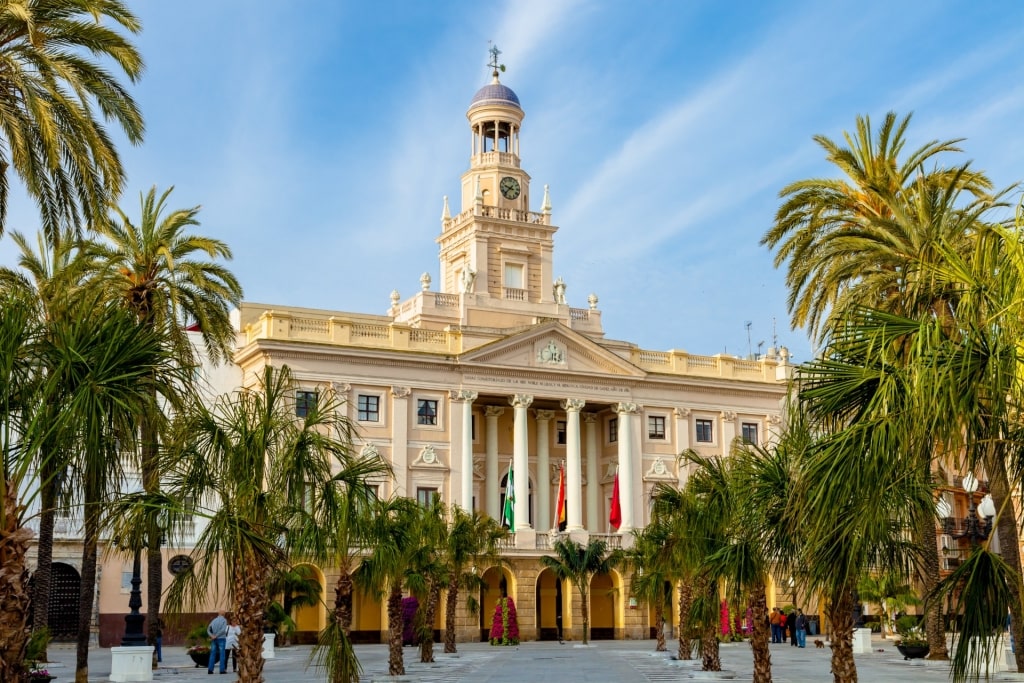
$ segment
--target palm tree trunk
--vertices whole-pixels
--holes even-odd
[[[16,491],[5,478],[4,483],[6,488],[2,501],[3,513],[0,537],[0,633],[0,680],[18,682],[26,680],[24,657],[27,635],[26,628],[30,606],[29,591],[29,575],[26,564],[26,556],[32,535],[31,531],[20,526],[16,496]]]
[[[339,569],[339,576],[335,588],[335,605],[333,618],[347,639],[351,634],[351,628],[353,612],[353,596],[354,590],[353,581],[348,566],[342,565]]]
[[[721,663],[717,633],[719,626],[717,619],[709,619],[705,625],[702,633],[701,642],[702,671],[721,671]],[[712,582],[704,582],[706,591],[712,600],[712,604],[718,605],[718,595],[717,586]]]
[[[581,610],[583,631],[582,642],[583,646],[589,644],[589,593],[588,588],[584,588],[584,584],[581,580],[579,591],[581,596]]]
[[[444,650],[445,653],[457,653],[456,642],[455,611],[457,606],[458,588],[458,576],[454,571],[452,577],[449,582],[446,598],[446,616]]]
[[[392,585],[388,599],[387,612],[388,616],[389,638],[389,676],[405,676],[402,646],[402,632],[403,628],[402,613],[402,590],[401,583],[397,582]]]
[[[270,570],[251,555],[245,555],[236,565],[233,578],[234,598],[234,613],[241,631],[238,638],[238,682],[243,683],[263,683],[264,660],[262,656],[263,645],[264,615],[270,601],[266,588]]]
[[[832,601],[828,608],[828,616],[831,626],[831,645],[832,653],[831,664],[834,683],[857,683],[858,679],[853,653],[852,641],[853,635],[853,606],[852,587],[842,591],[839,598]]]
[[[679,660],[688,660],[692,659],[692,654],[691,645],[689,637],[690,628],[689,621],[689,614],[692,603],[693,595],[692,586],[684,580],[680,580],[678,591],[678,618],[679,622],[678,633],[678,649],[677,656]]]
[[[147,576],[146,609],[147,643],[151,646],[155,646],[158,629],[162,592],[162,556],[160,548],[161,532],[154,520],[147,532]],[[140,420],[141,448],[140,468],[144,490],[148,494],[159,493],[160,487],[157,439],[152,421],[145,413]],[[154,406],[157,405],[156,389],[150,391]],[[152,668],[156,668],[156,654],[154,649]]]
[[[434,619],[439,601],[440,591],[440,584],[435,580],[431,578],[428,592],[427,601],[423,616],[422,640],[420,646],[421,663],[432,663],[435,661],[433,656],[434,634]]]
[[[766,591],[764,583],[760,583],[752,587],[752,597],[750,605],[752,622],[751,645],[753,657],[753,683],[772,683],[770,645],[770,627],[768,621],[768,613]]]
[[[1014,513],[1014,503],[1010,498],[1012,494],[1008,483],[1005,462],[1001,450],[996,450],[996,457],[988,457],[985,467],[990,477],[991,494],[997,510],[1004,511],[998,517],[996,528],[999,539],[999,554],[1013,572],[1014,576],[1017,580],[1008,582],[1011,595],[1010,608],[1012,617],[1011,628],[1014,640],[1017,644],[1014,655],[1018,671],[1024,671],[1024,649],[1021,645],[1024,641],[1024,610],[1021,603],[1020,581],[1022,573],[1016,515]]]
[[[656,639],[656,652],[662,652],[667,650],[665,638],[664,619],[664,602],[663,598],[658,598],[655,602]]]
[[[84,531],[78,629],[76,653],[76,664],[75,683],[88,683],[88,663],[89,647],[92,631],[93,604],[95,595],[99,525],[98,496],[90,495],[87,491],[84,509]]]
[[[51,589],[53,541],[56,511],[57,486],[49,459],[44,459],[40,469],[40,477],[42,484],[40,491],[40,500],[41,506],[36,569],[32,577],[32,590],[33,630],[38,630],[48,626],[49,597]],[[41,655],[44,662],[49,659],[45,647]]]
[[[939,582],[939,566],[938,545],[936,537],[934,521],[928,517],[918,521],[917,535],[922,548],[921,565],[919,576],[926,596],[932,595]],[[944,623],[942,619],[942,607],[941,600],[926,600],[924,605],[925,628],[929,644],[929,652],[928,659],[937,660],[948,660]]]

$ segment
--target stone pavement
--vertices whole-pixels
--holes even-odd
[[[443,655],[441,646],[435,647],[435,664],[420,664],[417,648],[404,648],[407,679],[411,683],[530,683],[535,681],[561,683],[599,683],[688,681],[698,666],[671,661],[667,653],[654,653],[654,641],[642,641],[597,641],[587,648],[569,643],[529,642],[516,647],[493,647],[486,643],[459,643],[457,655]],[[949,683],[949,671],[947,663],[905,662],[891,642],[874,639],[874,652],[855,656],[860,680],[866,683],[882,682]],[[771,646],[774,683],[826,683],[833,680],[829,672],[830,649],[800,649],[784,644]],[[277,649],[277,658],[266,661],[264,672],[266,683],[326,681],[323,672],[308,665],[311,649],[308,645]],[[181,647],[165,647],[162,668],[153,673],[157,683],[235,682],[234,674],[210,679],[205,669],[195,668]],[[387,649],[385,645],[355,645],[355,649],[364,669],[363,683],[387,680]],[[736,672],[736,681],[751,681],[752,663],[748,643],[729,643],[721,646],[723,668]],[[57,683],[73,682],[74,647],[57,643],[51,647],[51,657],[59,665],[50,669]],[[95,648],[90,655],[90,681],[107,681],[110,670],[110,649]],[[1024,674],[1000,672],[992,677],[996,681],[1024,681]],[[676,641],[669,641],[671,652]]]

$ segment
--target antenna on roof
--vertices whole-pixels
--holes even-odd
[[[492,70],[493,77],[497,78],[500,72],[505,72],[506,68],[504,64],[501,64],[497,61],[501,52],[491,41],[488,41],[490,46],[489,51],[491,59],[488,65]]]
[[[746,330],[748,342],[748,359],[753,356],[751,335],[752,321],[745,321],[744,325]]]

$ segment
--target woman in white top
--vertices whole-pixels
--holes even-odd
[[[233,672],[237,672],[237,658],[238,640],[241,630],[236,618],[233,615],[229,622],[228,630],[225,642],[225,647],[231,659],[232,667]]]

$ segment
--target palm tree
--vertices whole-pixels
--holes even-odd
[[[88,675],[88,654],[96,573],[97,551],[102,522],[103,504],[123,482],[123,456],[132,453],[137,441],[136,416],[141,413],[158,412],[154,404],[157,396],[171,406],[178,404],[174,387],[184,379],[158,332],[138,326],[133,316],[123,308],[105,305],[89,296],[83,296],[72,315],[55,321],[48,331],[44,352],[47,371],[44,400],[56,406],[55,438],[76,454],[71,463],[70,481],[76,481],[84,518],[83,550],[76,683],[85,683]]]
[[[908,287],[906,265],[920,256],[938,236],[925,225],[907,219],[911,207],[924,190],[931,187],[969,191],[982,198],[992,186],[988,178],[965,165],[953,168],[937,166],[926,173],[924,166],[946,152],[959,152],[958,140],[930,141],[901,160],[910,114],[898,121],[895,113],[888,112],[876,134],[872,130],[869,116],[857,116],[855,134],[844,133],[846,148],[821,134],[813,138],[845,177],[841,179],[810,179],[792,183],[780,191],[783,203],[761,242],[776,250],[775,266],[788,263],[786,281],[790,292],[788,302],[794,328],[805,326],[820,340],[851,303],[886,308],[907,303],[904,296]]]
[[[33,533],[25,526],[24,514],[30,499],[28,487],[32,464],[36,463],[34,448],[47,424],[39,420],[32,407],[39,406],[39,378],[35,358],[42,334],[34,302],[22,293],[0,290],[0,387],[0,453],[2,468],[0,483],[0,616],[0,679],[20,683],[28,679],[24,663],[30,602],[29,576],[26,559]]]
[[[415,579],[419,578],[411,568],[422,548],[419,532],[425,510],[415,501],[402,497],[378,501],[376,511],[367,530],[366,540],[372,549],[353,574],[356,584],[368,590],[379,600],[386,595],[389,636],[389,676],[405,676],[402,646],[402,597],[409,578]],[[423,593],[423,583],[415,584],[409,587],[412,592]]]
[[[4,231],[10,179],[6,170],[12,167],[41,211],[44,233],[55,242],[61,225],[91,224],[105,212],[108,201],[121,193],[125,173],[111,136],[96,115],[98,110],[106,121],[113,120],[133,145],[141,142],[144,124],[136,102],[111,70],[111,66],[134,83],[144,70],[141,55],[119,30],[134,34],[142,27],[122,0],[48,0],[29,2],[5,2],[0,10],[0,58],[5,66],[0,81],[0,169],[0,236]]]
[[[167,455],[168,489],[173,499],[201,501],[199,513],[209,521],[194,545],[190,569],[177,575],[168,590],[167,608],[177,613],[211,595],[228,595],[242,631],[239,640],[239,680],[248,683],[262,682],[262,636],[264,615],[271,601],[265,586],[274,570],[288,565],[287,541],[297,524],[305,523],[307,507],[316,507],[315,498],[332,477],[332,467],[348,459],[350,446],[338,428],[337,401],[320,394],[303,419],[295,417],[295,390],[289,368],[266,367],[258,387],[219,398],[211,408],[195,401],[176,421],[176,431]],[[226,577],[218,570],[227,566]]]
[[[568,539],[559,539],[554,545],[555,557],[545,556],[540,557],[543,566],[552,570],[558,580],[572,582],[580,593],[583,627],[582,642],[585,646],[589,641],[589,594],[590,582],[595,575],[608,573],[619,560],[619,554],[609,554],[606,542],[599,538],[590,538],[586,546]]]
[[[43,234],[39,233],[35,250],[24,235],[18,232],[9,233],[18,250],[17,268],[0,267],[0,290],[19,293],[32,301],[36,323],[42,325],[44,334],[53,321],[69,316],[68,304],[74,301],[79,291],[88,285],[94,270],[94,261],[88,257],[88,250],[67,230],[52,244],[48,244]],[[61,450],[50,432],[51,443],[38,445],[37,453],[46,454],[39,462],[40,496],[39,530],[36,564],[32,582],[33,627],[36,631],[47,627],[55,513],[59,497],[66,497],[67,487],[60,486],[70,453]],[[42,422],[48,424],[55,421],[56,416],[52,414]],[[45,368],[37,367],[37,372],[45,375]],[[53,411],[54,405],[39,406]],[[45,661],[45,647],[40,657]]]
[[[443,551],[447,568],[448,582],[446,598],[445,653],[456,653],[456,636],[455,619],[460,588],[466,588],[473,613],[480,607],[472,596],[478,593],[482,580],[474,568],[497,563],[501,557],[497,542],[508,536],[508,531],[489,516],[475,511],[470,514],[455,505]]]
[[[215,259],[231,260],[231,250],[221,241],[185,232],[198,225],[199,206],[167,212],[167,200],[174,187],[165,190],[157,199],[155,186],[140,196],[140,219],[137,226],[121,208],[112,207],[114,216],[96,225],[96,231],[104,240],[94,252],[102,264],[101,276],[107,293],[131,310],[143,326],[167,331],[183,365],[194,365],[192,347],[184,330],[190,322],[197,325],[210,358],[214,363],[229,359],[233,346],[234,331],[230,318],[230,308],[241,301],[242,290],[234,275]],[[147,627],[149,644],[155,644],[161,600],[163,571],[159,540],[162,531],[153,524],[147,535]],[[141,472],[144,489],[152,495],[160,491],[160,474],[157,466],[159,443],[153,427],[154,416],[139,414],[139,424],[142,437]]]
[[[377,498],[377,482],[392,476],[391,466],[378,455],[354,457],[351,452],[314,501],[308,523],[300,525],[301,530],[291,536],[297,556],[333,566],[339,574],[334,589],[334,607],[330,614],[327,627],[321,634],[317,648],[320,663],[328,670],[332,683],[351,683],[359,678],[359,667],[349,640],[353,613],[354,586],[352,573],[356,558],[361,551]],[[353,427],[342,415],[337,422],[344,441],[351,443]]]
[[[420,541],[420,551],[413,556],[407,581],[409,585],[420,589],[415,591],[420,599],[421,608],[417,615],[417,631],[419,636],[421,663],[433,663],[434,627],[435,616],[439,604],[441,587],[449,583],[448,569],[444,556],[444,548],[448,530],[448,523],[445,517],[447,509],[439,497],[435,497],[429,507],[425,508],[419,520],[419,528],[416,534]]]
[[[279,629],[278,635],[282,645],[286,645],[286,638],[293,633],[295,628],[294,615],[296,609],[320,605],[322,588],[313,569],[307,565],[297,565],[277,568],[272,572],[266,591],[272,596],[281,596],[281,602],[273,602],[268,610],[270,614],[280,614],[283,631]]]
[[[870,574],[861,578],[858,584],[858,593],[860,598],[865,601],[876,603],[881,607],[883,619],[881,629],[883,639],[887,638],[887,630],[896,633],[896,614],[910,605],[920,605],[921,601],[907,581],[907,577],[895,571],[891,567],[879,574]]]
[[[630,580],[631,594],[641,604],[652,606],[655,612],[656,644],[656,651],[662,652],[667,650],[664,631],[666,599],[666,584],[670,585],[673,576],[670,549],[670,538],[668,526],[655,517],[645,529],[636,529],[632,531],[634,539],[632,547],[625,551],[623,555],[624,563],[632,569]]]

